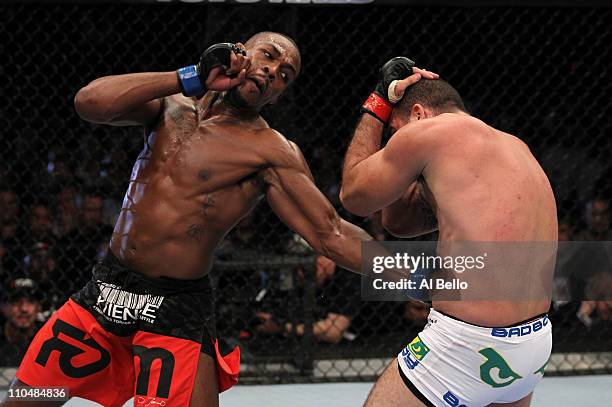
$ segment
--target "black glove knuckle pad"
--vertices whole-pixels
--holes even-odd
[[[218,43],[208,47],[202,54],[199,63],[199,73],[202,83],[204,83],[208,77],[212,69],[221,66],[226,69],[230,67],[231,61],[231,53],[238,48],[232,43]]]
[[[390,60],[381,67],[380,72],[380,80],[377,86],[376,91],[387,100],[389,99],[388,91],[390,83],[396,80],[401,80],[413,74],[412,70],[415,65],[415,62],[405,57],[396,57]]]

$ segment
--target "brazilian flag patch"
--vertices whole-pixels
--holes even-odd
[[[421,360],[426,356],[429,351],[429,349],[422,341],[418,335],[411,342],[408,346],[410,351],[415,358],[420,361]]]

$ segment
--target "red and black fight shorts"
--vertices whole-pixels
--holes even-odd
[[[27,352],[17,373],[17,378],[29,386],[59,386],[69,388],[70,395],[92,400],[105,406],[122,406],[132,395],[136,406],[162,403],[167,406],[188,406],[194,385],[200,351],[216,359],[220,393],[237,382],[240,356],[238,348],[225,357],[220,356],[214,325],[214,294],[210,276],[195,280],[179,280],[165,277],[150,278],[124,267],[110,251],[107,257],[94,267],[92,280],[61,307],[38,332]]]

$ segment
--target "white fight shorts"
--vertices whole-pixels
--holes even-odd
[[[530,394],[542,378],[551,353],[552,343],[551,324],[546,314],[512,327],[496,328],[489,328],[473,325],[448,316],[432,309],[426,327],[398,356],[399,372],[409,389],[427,406],[444,407],[479,407],[494,403],[508,403],[517,401]]]

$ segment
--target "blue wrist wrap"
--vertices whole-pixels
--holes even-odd
[[[198,74],[196,65],[192,65],[190,66],[184,67],[177,70],[177,74],[182,88],[182,93],[186,96],[194,96],[199,95],[205,93],[205,89],[201,82]]]

